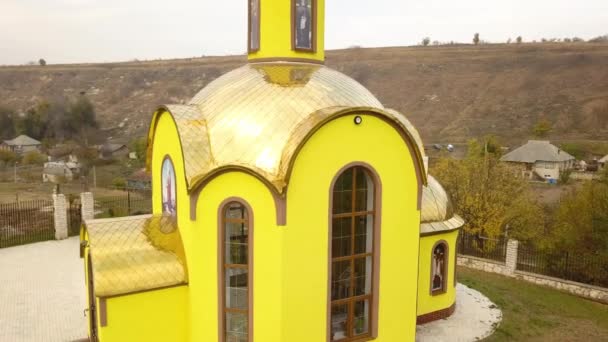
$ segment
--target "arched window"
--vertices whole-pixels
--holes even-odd
[[[373,321],[378,316],[373,302],[378,299],[374,292],[378,286],[374,266],[377,259],[374,244],[378,233],[376,211],[376,189],[374,179],[368,170],[360,166],[356,166],[347,169],[336,179],[332,191],[331,225],[330,272],[330,321],[329,340],[334,341],[351,341],[373,336],[375,332]]]
[[[446,241],[441,241],[436,243],[432,250],[431,269],[431,294],[436,295],[444,293],[447,291],[447,280],[448,274],[447,270],[448,266],[448,247]]]
[[[252,248],[251,244],[252,230],[252,220],[250,211],[245,203],[236,200],[229,202],[222,207],[220,231],[220,265],[221,269],[220,282],[221,299],[220,306],[220,318],[221,322],[220,341],[227,342],[244,342],[251,341],[251,301],[252,297],[251,286],[252,279],[251,268],[251,260]]]

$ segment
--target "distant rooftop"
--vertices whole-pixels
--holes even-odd
[[[548,141],[530,140],[524,145],[508,153],[501,158],[501,161],[527,163],[534,163],[537,161],[560,162],[567,161],[576,159],[573,156],[553,145]]]
[[[11,140],[5,140],[4,143],[11,146],[34,146],[39,145],[42,143],[26,135],[21,135]]]

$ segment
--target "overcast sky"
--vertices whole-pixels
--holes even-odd
[[[247,0],[0,0],[0,64],[22,64],[43,58],[49,63],[62,63],[123,61],[135,59],[181,58],[205,55],[241,54],[245,51]],[[327,0],[326,49],[335,49],[358,45],[366,47],[414,45],[427,35],[432,40],[470,42],[474,33],[479,32],[483,40],[499,43],[522,34],[525,41],[578,36],[587,39],[608,33],[608,0],[331,0]]]

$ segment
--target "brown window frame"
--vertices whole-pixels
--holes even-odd
[[[242,264],[231,265],[225,263],[225,251],[226,223],[230,221],[226,217],[226,211],[231,203],[237,203],[245,207],[247,211],[247,219],[243,219],[247,225],[248,229],[248,234],[247,239],[248,243],[247,250],[248,255],[246,268],[248,272],[248,282],[247,289],[248,307],[247,311],[248,325],[248,341],[253,342],[253,270],[254,250],[253,246],[254,220],[253,211],[248,202],[241,198],[237,197],[230,197],[221,203],[218,210],[218,294],[218,323],[219,321],[218,341],[225,342],[226,324],[226,312],[244,312],[240,309],[226,308],[225,288],[227,283],[225,281],[226,269],[232,266],[243,269]]]
[[[436,242],[433,246],[431,250],[431,257],[430,280],[430,295],[435,296],[443,294],[447,292],[448,285],[449,265],[449,245],[446,240],[441,240]],[[439,245],[443,245],[444,247],[445,254],[444,258],[444,262],[445,266],[443,272],[442,287],[439,289],[433,289],[433,274],[432,269],[433,265],[434,251]]]
[[[327,319],[327,342],[334,342],[369,341],[378,337],[378,301],[380,254],[381,222],[381,211],[382,185],[377,172],[369,164],[361,162],[353,162],[340,169],[333,178],[329,191],[330,195],[329,202],[328,269]],[[371,253],[354,254],[333,258],[332,253],[333,219],[343,217],[354,217],[371,214],[373,216],[372,249]],[[372,257],[371,284],[370,294],[357,296],[352,296],[332,301],[332,268],[333,262],[351,259],[351,270],[355,259],[368,256]],[[353,191],[356,187],[356,174],[358,170],[366,173],[372,180],[373,210],[361,211],[357,212],[355,204],[356,198],[355,193],[353,193],[350,213],[333,214],[333,199],[334,190],[337,180],[347,171],[352,168],[356,170],[353,173]],[[338,340],[332,340],[332,306],[351,302],[347,320],[347,329],[348,335],[352,333],[354,313],[354,303],[363,300],[369,300],[368,333],[349,337]],[[351,277],[350,291],[352,295],[354,277]],[[351,221],[351,234],[354,239],[353,229],[354,220]],[[354,242],[351,242],[351,251],[354,251]]]
[[[301,52],[316,53],[317,51],[317,25],[318,21],[317,0],[310,0],[312,9],[311,14],[311,48],[300,48],[296,46],[296,32],[297,34],[296,25],[297,24],[296,17],[296,8],[298,0],[291,0],[291,12],[292,10],[291,19],[291,43],[293,51]]]
[[[252,14],[251,1],[253,0],[248,0],[248,41],[247,39],[248,48],[247,46],[248,53],[254,53],[260,51],[261,45],[261,24],[262,22],[261,17],[262,13],[261,11],[262,3],[261,5],[262,0],[258,0],[258,21],[257,26],[258,42],[258,46],[256,49],[252,49],[251,45],[252,43]]]

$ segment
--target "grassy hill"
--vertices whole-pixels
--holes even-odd
[[[469,138],[491,133],[500,136],[505,143],[516,144],[532,136],[532,126],[542,119],[548,120],[554,127],[548,138],[561,141],[591,141],[608,139],[608,44],[563,44],[542,44],[375,48],[371,49],[359,48],[328,52],[327,65],[353,77],[366,86],[387,106],[401,111],[416,125],[426,143],[439,142],[464,142]],[[22,111],[42,100],[72,96],[85,92],[96,106],[100,123],[114,136],[131,136],[145,132],[153,110],[158,104],[186,102],[210,81],[246,62],[244,56],[139,62],[95,64],[0,67],[0,104]]]

